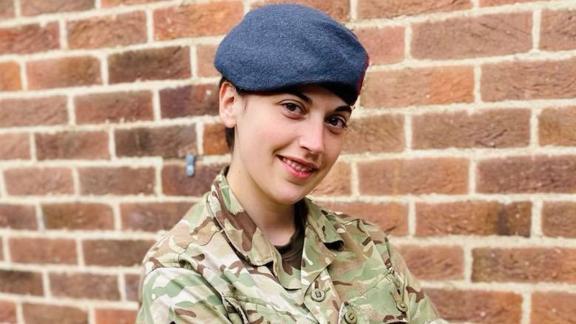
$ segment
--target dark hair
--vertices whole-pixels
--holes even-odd
[[[350,89],[347,88],[338,84],[330,83],[324,83],[319,85],[330,91],[340,98],[345,102],[351,105],[353,105],[352,98],[355,98],[355,94],[350,92]],[[233,151],[235,135],[235,127],[230,128],[226,127],[225,130],[225,137],[226,143],[228,147],[231,152]],[[219,90],[224,82],[228,82],[234,86],[237,93],[241,95],[254,94],[262,93],[263,92],[244,90],[238,87],[228,80],[226,78],[222,77],[219,82],[219,86],[218,88]],[[269,92],[281,92],[286,89],[277,89],[279,90]]]

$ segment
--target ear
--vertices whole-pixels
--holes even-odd
[[[237,117],[240,105],[241,98],[236,89],[230,82],[224,81],[220,87],[219,92],[219,115],[224,125],[228,128],[232,128],[236,126],[237,121]]]

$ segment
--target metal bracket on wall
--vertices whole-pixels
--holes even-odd
[[[192,154],[187,154],[185,158],[186,168],[186,175],[190,177],[195,175],[195,168],[196,156]]]

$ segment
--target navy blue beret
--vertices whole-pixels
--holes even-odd
[[[360,91],[368,63],[368,56],[366,51],[352,32],[322,12],[305,6],[292,4],[265,5],[248,13],[238,25],[231,30],[218,47],[215,58],[215,67],[223,76],[241,90],[252,91],[273,91],[308,84],[322,85],[333,91],[349,104],[354,104]]]

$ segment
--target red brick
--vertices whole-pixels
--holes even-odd
[[[29,134],[0,134],[0,160],[23,159],[30,159],[30,147]]]
[[[139,288],[140,276],[138,275],[131,274],[127,274],[124,276],[125,282],[125,287],[126,299],[130,301],[138,301],[138,292]]]
[[[20,90],[22,87],[20,75],[20,67],[17,62],[5,62],[0,64],[0,91],[13,91]]]
[[[572,202],[545,202],[542,211],[542,231],[546,236],[576,238],[576,203]]]
[[[100,63],[97,58],[85,56],[87,57],[71,57],[32,61],[27,63],[27,68],[28,84],[30,89],[44,89],[68,87],[96,85],[102,83],[100,72]]]
[[[102,4],[101,2],[102,7],[109,7],[116,6],[129,5],[140,4],[158,2],[167,1],[169,0],[102,0]]]
[[[576,24],[574,24],[574,19],[576,19],[576,10],[560,10],[554,11],[548,10],[544,10],[542,14],[542,22],[540,38],[540,47],[545,50],[555,51],[576,49]]]
[[[71,170],[64,168],[18,168],[6,170],[4,174],[7,192],[12,195],[48,195],[73,194],[74,190]]]
[[[394,195],[413,194],[417,195],[434,193],[441,194],[462,194],[467,193],[468,181],[468,162],[463,159],[437,158],[433,159],[393,160],[388,160],[364,162],[358,164],[358,172],[360,183],[360,194],[375,195]]]
[[[334,0],[330,1],[320,0],[263,0],[256,3],[252,4],[252,8],[260,7],[264,5],[272,4],[285,3],[294,3],[299,4],[318,9],[329,15],[333,18],[340,21],[345,21],[349,20],[350,12],[350,7],[349,0]]]
[[[109,70],[109,77],[110,83],[117,83],[141,81],[151,80],[184,79],[191,77],[189,47],[168,47],[166,48],[158,48],[133,51],[111,55],[108,60]]]
[[[83,11],[93,9],[95,5],[93,0],[77,0],[73,1],[65,0],[53,0],[49,1],[39,0],[21,0],[22,14],[26,16],[30,16],[51,13],[58,13],[74,11]]]
[[[428,290],[427,293],[437,308],[441,316],[446,320],[452,322],[460,322],[512,324],[516,324],[521,323],[522,301],[522,297],[516,293],[508,292],[486,291],[443,290]]]
[[[169,164],[165,164],[162,170],[162,181],[163,193],[170,196],[192,196],[199,197],[209,190],[215,176],[219,173],[223,166],[221,165],[210,165],[206,166],[196,162],[195,175],[191,177],[188,177],[185,172],[185,167],[184,163],[171,163]]]
[[[0,127],[36,126],[47,125],[65,124],[68,120],[66,106],[66,97],[46,97],[44,98],[18,99],[12,99],[0,100]]]
[[[146,18],[144,12],[132,12],[132,13],[101,17],[95,17],[87,19],[71,21],[67,23],[68,33],[68,43],[70,48],[96,48],[124,46],[134,44],[144,43],[147,41],[146,26]]]
[[[486,101],[519,100],[572,98],[576,97],[576,88],[573,83],[576,72],[576,58],[566,60],[550,61],[510,62],[493,64],[489,64],[482,67],[481,88],[482,99]]]
[[[494,110],[470,114],[463,112],[439,113],[414,116],[413,123],[413,147],[417,149],[438,149],[454,147],[459,148],[498,148],[528,146],[530,138],[530,111],[526,109],[509,109],[507,110]]]
[[[101,168],[95,167],[93,168],[83,168],[79,169],[79,176],[81,193],[87,195],[107,195],[105,194],[120,195],[154,194],[155,179],[154,168],[147,168],[115,167],[105,168]]]
[[[30,24],[17,27],[12,27],[0,28],[0,55],[5,54],[25,54],[48,51],[60,48],[58,25],[57,23],[49,23],[44,26],[37,24]]]
[[[79,298],[86,299],[113,300],[120,300],[120,294],[118,284],[118,279],[116,275],[107,275],[88,273],[51,273],[49,277],[52,294],[57,297]]]
[[[154,36],[156,40],[164,40],[188,37],[210,36],[221,35],[226,33],[235,25],[239,22],[243,15],[243,4],[239,1],[219,1],[221,2],[191,4],[159,9],[154,12]]]
[[[397,115],[383,115],[381,116],[374,116],[357,119],[353,118],[350,123],[348,132],[345,137],[344,144],[342,149],[344,153],[382,152],[398,152],[403,150],[405,146],[404,133],[404,118]]]
[[[568,283],[576,283],[576,249],[560,248],[519,248],[503,249],[477,248],[472,251],[473,257],[472,282],[545,282]]]
[[[13,294],[30,295],[42,296],[44,293],[42,279],[42,274],[38,272],[8,270],[0,269],[0,292]]]
[[[225,135],[225,126],[220,123],[215,124],[204,124],[203,143],[203,149],[204,155],[219,155],[229,153],[229,150],[226,142]]]
[[[129,122],[153,119],[152,94],[147,91],[140,91],[138,92],[122,92],[112,93],[94,94],[75,97],[74,101],[76,116],[76,122],[79,124],[84,124],[103,123],[107,122],[116,123]]]
[[[48,323],[71,324],[89,324],[88,314],[86,310],[68,306],[61,306],[45,304],[33,304],[25,303],[23,306],[23,311],[24,319],[26,324],[44,324]]]
[[[15,15],[14,3],[13,0],[4,0],[0,1],[0,19],[4,19],[13,18]],[[0,321],[2,321],[2,319],[0,316]]]
[[[0,204],[0,228],[9,228],[18,230],[21,229],[37,229],[37,224],[35,208],[33,205],[24,205],[4,204]]]
[[[4,323],[8,324],[17,323],[16,306],[16,304],[12,302],[8,301],[0,301],[0,323]],[[1,3],[0,1],[0,7],[1,5],[2,1]]]
[[[509,14],[485,15],[473,18],[469,17],[462,17],[435,22],[430,22],[418,24],[413,27],[412,56],[418,59],[452,59],[469,58],[515,54],[529,51],[532,47],[531,31],[532,27],[532,13],[524,12]]]
[[[174,226],[185,214],[193,204],[184,202],[180,203],[176,202],[172,203],[168,202],[163,203],[134,203],[124,204],[120,205],[122,218],[122,229],[126,230],[145,231],[149,231],[153,232],[161,230],[168,230]]]
[[[36,134],[36,149],[38,160],[63,159],[109,159],[110,155],[108,149],[108,134],[103,131],[86,131],[82,132],[70,131],[64,132],[45,134]]]
[[[320,204],[332,210],[342,212],[353,217],[357,217],[378,225],[384,232],[394,235],[407,235],[408,231],[407,226],[407,219],[408,209],[406,205],[398,203],[376,203],[354,202],[339,203],[321,202]]]
[[[219,72],[215,69],[214,64],[215,53],[218,46],[212,45],[198,45],[196,49],[197,57],[198,76],[203,77],[211,77],[220,76]]]
[[[472,102],[474,98],[473,94],[474,84],[473,70],[468,67],[447,67],[423,68],[368,73],[365,83],[362,99],[362,105],[369,108],[378,107],[398,107],[416,105],[431,105]]]
[[[484,7],[491,6],[505,5],[510,4],[523,3],[539,1],[547,1],[545,0],[479,0],[479,2],[480,6]]]
[[[318,186],[312,191],[311,195],[324,196],[334,196],[351,195],[351,172],[350,165],[344,162],[336,162],[326,176]]]
[[[399,250],[412,274],[419,279],[426,280],[436,280],[463,279],[464,275],[464,253],[460,247],[450,246],[428,246],[424,247],[412,246],[400,246]]]
[[[205,115],[218,115],[218,86],[211,84],[195,85],[171,89],[165,89],[160,91],[160,96],[161,112],[162,118],[174,118]]]
[[[574,323],[574,319],[576,318],[576,308],[573,306],[576,305],[576,294],[564,292],[535,292],[532,296],[532,300],[531,323],[546,323],[565,324]]]
[[[353,31],[358,37],[366,49],[369,55],[371,64],[389,64],[401,62],[404,58],[404,50],[405,46],[404,29],[403,27],[398,27],[376,28],[372,27],[368,28],[357,29]]]
[[[46,229],[90,230],[114,230],[114,221],[112,208],[105,204],[93,203],[77,202],[75,203],[54,203],[42,205],[42,212]]]
[[[116,154],[121,157],[160,156],[164,158],[176,158],[183,157],[187,154],[196,152],[196,128],[194,124],[189,126],[173,126],[154,128],[142,128],[124,129],[116,130],[114,135],[116,143]]]
[[[379,18],[391,18],[401,16],[408,16],[432,13],[437,12],[444,12],[468,9],[472,7],[470,0],[358,0],[358,18],[362,19]]]
[[[467,202],[441,203],[432,204],[420,203],[416,204],[417,225],[416,234],[420,236],[465,235],[518,235],[527,237],[530,235],[531,217],[531,203],[527,202],[522,202],[506,204],[488,201],[471,201]]]
[[[155,241],[143,240],[83,240],[83,251],[86,265],[111,266],[136,266],[141,263],[146,252],[152,245]]]
[[[532,156],[528,157],[510,157],[503,159],[491,159],[478,162],[477,178],[477,192],[486,193],[576,193],[576,187],[576,156]]]
[[[29,263],[44,264],[48,263],[53,264],[77,264],[76,245],[75,240],[61,239],[29,238],[13,238],[9,239],[10,253],[12,257],[12,261],[20,263]]]
[[[543,110],[539,117],[539,141],[540,145],[576,146],[576,106],[572,107],[558,108],[551,108]]]
[[[96,324],[131,324],[136,322],[136,316],[137,312],[134,310],[109,309],[108,309],[96,309],[95,312]]]

